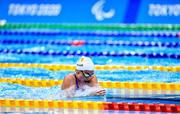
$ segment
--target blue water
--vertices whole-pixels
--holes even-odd
[[[95,72],[97,76],[100,81],[127,81],[142,82],[146,82],[148,79],[148,82],[168,82],[180,83],[180,79],[179,77],[180,73],[178,72],[165,72],[146,70],[136,71],[120,70],[118,71],[95,71]],[[19,78],[38,79],[58,79],[62,80],[66,74],[73,73],[73,71],[51,71],[43,69],[35,68],[26,69],[20,68],[1,68],[0,74],[1,76],[1,78]]]
[[[31,44],[27,45],[27,44],[23,45],[17,44],[0,44],[0,49],[20,49],[28,51],[61,51],[65,50],[70,51],[76,51],[97,52],[109,51],[112,52],[112,51],[125,52],[147,53],[159,53],[176,54],[180,54],[180,47],[173,48],[161,47],[150,47],[120,46],[93,46],[88,45],[82,46],[75,46],[51,45],[49,44],[45,45]],[[0,36],[1,39],[12,39],[17,40],[15,39],[28,40],[40,40],[42,39],[51,40],[93,40],[108,41],[106,40],[117,41],[119,40],[124,41],[137,41],[168,42],[180,42],[180,38],[168,38],[146,37],[91,37],[73,36],[75,37],[69,36],[17,36]],[[174,66],[180,65],[180,60],[174,59],[167,59],[169,58],[164,59],[160,58],[160,59],[151,58],[133,57],[92,57],[93,61],[97,64],[110,64],[131,65],[165,65],[163,66],[176,65]],[[56,63],[67,64],[67,62],[71,64],[75,64],[75,61],[79,58],[76,56],[69,56],[65,57],[59,56],[45,56],[45,57],[41,55],[28,55],[6,54],[2,54],[4,55],[0,55],[0,62],[20,62],[29,63],[27,62],[34,63]]]
[[[62,91],[60,89],[60,85],[47,88],[41,88],[29,87],[17,84],[4,83],[0,83],[0,98],[29,99],[49,99],[56,100],[60,99],[69,100],[99,101],[118,102],[128,102],[151,103],[180,104],[180,91],[176,91],[176,93],[174,96],[162,96],[164,95],[156,96],[143,96],[143,98],[138,98],[139,96],[132,98],[122,98],[120,93],[112,93],[113,89],[106,89],[107,93],[106,96],[97,97],[97,96],[90,97],[72,98],[65,98],[61,96]],[[92,52],[113,51],[127,52],[148,53],[155,53],[180,54],[180,47],[173,48],[161,47],[154,47],[116,46],[92,46],[88,45],[80,46],[44,45],[27,44],[23,45],[17,44],[0,44],[0,49],[19,49],[31,51],[46,51],[50,50],[55,51],[60,51],[67,50]],[[122,70],[116,71],[97,71],[95,72],[100,82],[101,81],[108,81],[131,82],[155,82],[176,83],[180,83],[180,72],[165,72],[149,70],[134,71]],[[115,41],[119,40],[124,41],[142,41],[165,42],[180,42],[180,38],[172,38],[140,37],[97,37],[67,36],[19,36],[4,36],[0,35],[0,39],[19,39],[38,40],[42,39],[51,40],[98,40],[105,41],[110,40]],[[160,58],[153,58],[131,57],[92,57],[95,64],[102,65],[136,65],[140,66],[149,65],[176,66],[180,66],[180,60],[167,58],[166,59]],[[0,78],[16,78],[39,79],[58,79],[62,80],[66,75],[74,71],[53,71],[37,68],[28,68],[30,69],[22,68],[0,68]],[[63,64],[70,64],[75,65],[79,57],[77,56],[45,56],[35,55],[13,54],[0,54],[0,62],[3,63],[40,63]],[[167,99],[160,99],[161,97],[165,97]],[[143,99],[148,97],[148,99]],[[167,98],[172,97],[169,99]]]
[[[112,94],[114,94],[111,89],[106,89],[107,93],[105,96],[96,96],[84,97],[66,98],[62,96],[62,91],[60,90],[60,86],[46,87],[29,87],[21,85],[16,84],[2,83],[0,85],[0,90],[3,92],[0,94],[0,98],[15,99],[30,99],[53,100],[72,100],[91,101],[95,101],[114,102],[130,102],[151,103],[161,103],[170,104],[168,103],[180,104],[179,99],[180,101],[180,97],[178,94],[172,95],[165,95],[167,96],[174,97],[174,99],[170,98],[172,99],[165,98],[167,99],[161,99],[162,95],[153,95],[147,96],[149,95],[140,96],[136,95],[132,95],[129,97],[123,97],[119,94],[121,93],[116,93],[117,98]],[[147,98],[150,98],[147,100],[143,100]],[[164,94],[163,96],[165,96]],[[155,101],[156,100],[158,101]]]

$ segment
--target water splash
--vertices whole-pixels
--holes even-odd
[[[0,84],[0,89],[1,93],[0,94],[0,98],[15,99],[32,99],[51,100],[63,100],[72,98],[71,101],[73,98],[78,99],[81,97],[83,97],[88,96],[94,92],[99,90],[101,89],[103,89],[98,86],[94,87],[84,86],[80,89],[76,91],[74,91],[73,87],[70,88],[66,90],[62,90],[61,91],[60,86],[46,87],[30,87],[17,84],[1,83]]]

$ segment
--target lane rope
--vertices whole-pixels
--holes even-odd
[[[180,30],[180,25],[178,24],[71,24],[67,23],[63,24],[57,23],[5,23],[7,24],[0,25],[0,29],[36,29],[66,29],[85,30],[143,30],[141,31],[148,30]]]
[[[26,35],[26,36],[30,35],[35,36],[84,36],[89,37],[87,36],[94,37],[150,37],[167,38],[177,38],[179,37],[179,33],[169,32],[149,32],[151,31],[145,32],[147,31],[139,32],[132,31],[126,32],[88,32],[72,31],[33,31],[17,30],[0,30],[0,35],[4,35],[2,36],[9,35],[7,36],[12,35],[16,35],[21,36]]]
[[[179,91],[180,93],[180,84],[178,83],[172,83],[156,82],[115,82],[105,81],[103,82],[99,82],[99,85],[103,87],[104,88],[115,88],[122,89],[120,88],[132,89],[136,89],[153,90],[166,90]],[[0,82],[3,83],[19,84],[22,85],[33,87],[50,87],[54,86],[61,85],[63,80],[53,80],[45,79],[47,80],[39,79],[30,79],[14,78],[0,78]]]
[[[71,101],[55,100],[57,101],[49,100],[32,100],[14,99],[0,99],[0,106],[3,107],[22,107],[41,108],[55,108],[70,109],[74,109],[99,110],[114,110],[118,111],[118,110],[137,111],[141,111],[160,112],[174,112],[179,113],[180,111],[180,105],[176,104],[156,104],[134,103],[116,102],[111,102],[93,101]]]
[[[180,66],[131,66],[115,65],[95,65],[95,70],[128,70],[132,71],[147,70],[153,70],[169,72],[180,72]],[[54,71],[64,70],[68,70],[72,71],[75,70],[75,65],[58,64],[44,64],[22,63],[0,63],[0,68],[41,68]]]
[[[82,40],[67,40],[69,41],[65,40],[40,40],[42,39],[36,40],[14,40],[8,39],[10,40],[5,39],[4,40],[0,40],[0,43],[3,44],[36,44],[43,45],[41,44],[48,45],[69,45],[78,46],[89,45],[93,46],[95,45],[99,46],[103,45],[114,46],[132,46],[149,47],[164,47],[173,48],[180,47],[180,42],[158,42],[150,41],[152,42],[144,41],[146,42],[138,41],[114,41],[108,40],[110,41],[93,40],[88,41]]]
[[[80,51],[81,50],[75,51],[71,51],[67,50],[59,51],[52,50],[46,51],[38,51],[18,49],[0,49],[0,53],[3,54],[18,54],[33,55],[50,56],[103,56],[120,57],[129,57],[133,56],[147,58],[167,58],[178,59],[180,58],[180,54],[175,54],[159,53],[154,53],[156,52],[150,53],[146,53],[130,52],[114,51],[94,52],[96,51],[92,52]]]

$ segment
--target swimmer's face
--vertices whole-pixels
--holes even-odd
[[[84,71],[80,71],[81,76],[81,80],[84,81],[88,81],[92,79],[94,74],[94,71],[92,70],[82,70]]]

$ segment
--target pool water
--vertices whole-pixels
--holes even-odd
[[[23,85],[7,83],[0,83],[0,99],[31,99],[54,100],[61,100],[59,99],[68,100],[95,101],[114,102],[127,102],[150,103],[179,104],[180,104],[180,91],[177,91],[172,94],[159,94],[155,91],[153,95],[145,95],[147,94],[139,95],[122,95],[121,92],[127,90],[117,89],[106,89],[107,93],[105,96],[78,97],[74,98],[64,98],[60,89],[60,85],[51,87],[37,87],[39,88],[25,86]],[[180,55],[180,47],[166,47],[126,46],[100,45],[82,45],[78,46],[72,45],[64,45],[42,44],[8,44],[0,42],[0,49],[4,50],[7,49],[12,49],[30,51],[65,51],[63,50],[71,51],[100,52],[113,51],[122,52],[151,53],[160,53],[175,54]],[[157,71],[151,70],[140,70],[136,71],[122,70],[107,70],[99,71],[95,71],[95,72],[99,81],[108,81],[115,82],[113,81],[124,82],[155,82],[176,83],[180,83],[180,73],[178,72]],[[127,41],[132,42],[139,41],[143,42],[147,41],[152,42],[180,42],[180,38],[169,38],[147,37],[96,37],[74,36],[33,36],[29,35],[25,36],[7,35],[5,36],[1,35],[0,40],[51,40],[83,40],[88,41],[97,40],[102,42],[107,41]],[[116,57],[108,56],[92,56],[93,61],[97,65],[110,65],[147,66],[180,66],[180,59],[170,58],[152,58],[132,56]],[[68,64],[75,65],[80,56],[75,56],[71,55],[67,56],[57,56],[49,55],[45,56],[41,55],[32,55],[5,53],[0,55],[0,63],[37,63],[60,64]],[[73,71],[52,71],[44,69],[38,68],[1,68],[0,73],[0,78],[13,78],[36,79],[53,79],[62,80],[68,73],[73,73]]]

